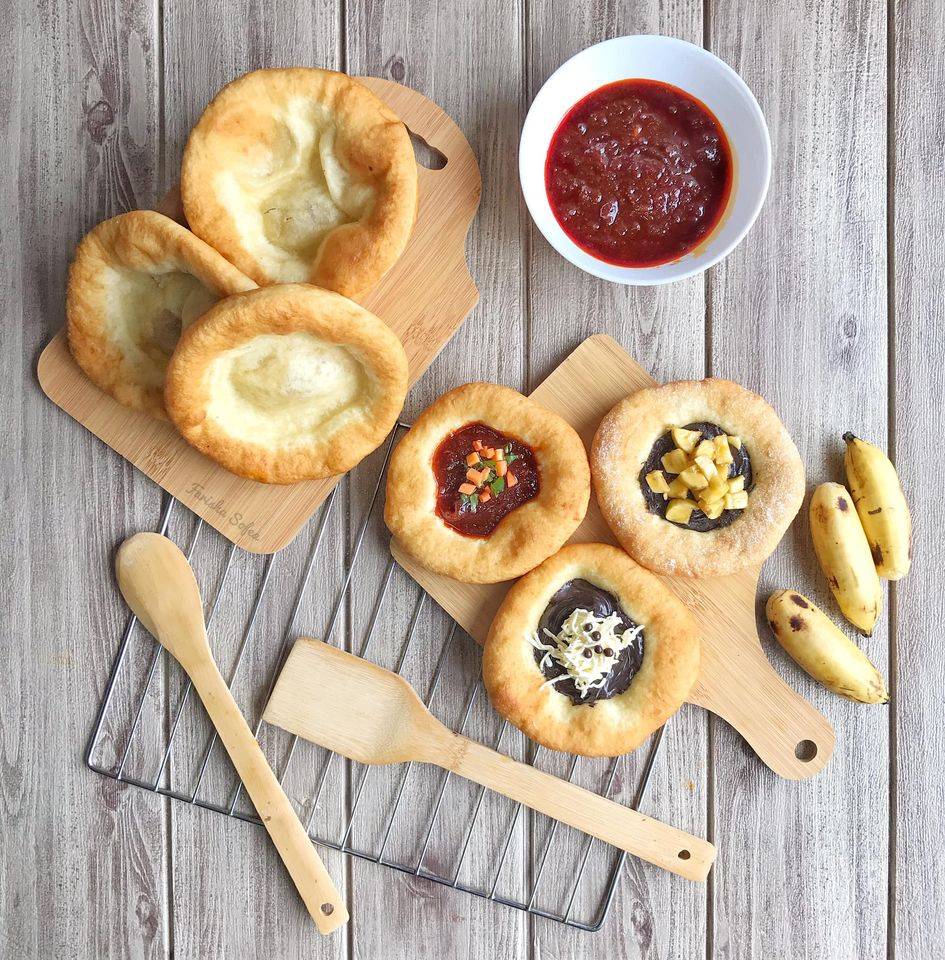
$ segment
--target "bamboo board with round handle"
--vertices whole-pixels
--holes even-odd
[[[435,764],[685,878],[704,882],[716,855],[711,843],[509,757],[449,730],[429,712],[409,683],[398,674],[318,640],[303,638],[297,640],[280,674],[263,716],[266,721],[358,762],[370,764],[388,764],[414,761]]]
[[[410,384],[416,381],[457,330],[479,299],[465,260],[465,239],[479,203],[481,180],[474,154],[459,128],[443,110],[418,92],[384,79],[360,78],[402,118],[410,130],[446,158],[445,167],[435,170],[419,166],[419,207],[416,225],[404,254],[362,302],[389,325],[401,339],[408,357]],[[286,486],[268,485],[233,475],[185,443],[169,422],[156,420],[118,404],[88,380],[71,357],[64,332],[60,332],[43,351],[38,364],[39,383],[51,400],[234,543],[252,552],[272,553],[290,542],[332,490],[340,476]],[[158,207],[161,212],[183,221],[176,187]]]
[[[758,638],[755,608],[761,565],[728,577],[700,579],[663,577],[665,584],[693,609],[699,620],[703,636],[701,670],[688,699],[720,716],[742,735],[766,765],[784,778],[803,779],[820,771],[828,761],[834,747],[834,728],[811,704],[787,685],[770,665]],[[632,392],[656,383],[612,338],[598,334],[587,339],[530,395],[538,402],[562,416],[578,431],[588,449],[601,418],[620,400]],[[511,584],[476,585],[462,583],[427,571],[403,552],[395,540],[390,549],[398,562],[476,642],[483,643],[492,619]],[[572,542],[615,542],[592,497],[587,516],[572,538]]]
[[[319,931],[326,935],[348,921],[349,915],[342,898],[232,696],[214,661],[207,637],[198,585],[186,557],[174,543],[158,533],[140,533],[123,542],[116,559],[116,573],[122,594],[141,623],[181,665],[190,678],[244,786]]]

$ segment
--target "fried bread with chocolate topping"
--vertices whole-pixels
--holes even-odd
[[[696,679],[700,660],[700,634],[692,612],[654,576],[631,560],[621,549],[607,544],[569,544],[518,581],[507,594],[492,623],[485,644],[483,663],[484,684],[497,711],[531,738],[549,748],[589,756],[615,756],[635,749],[682,705]]]
[[[772,407],[761,397],[731,381],[711,378],[700,381],[680,381],[641,390],[621,401],[603,418],[592,444],[591,461],[594,486],[603,517],[624,549],[638,562],[659,574],[704,577],[727,575],[761,562],[773,551],[801,506],[804,492],[804,470],[797,448]]]

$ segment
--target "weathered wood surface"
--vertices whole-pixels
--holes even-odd
[[[945,28],[941,4],[770,3],[711,0],[578,3],[414,0],[193,4],[60,0],[30,7],[6,0],[0,38],[7,88],[0,115],[8,162],[0,179],[4,391],[0,391],[6,540],[0,563],[7,599],[0,680],[0,957],[504,957],[929,958],[945,940],[945,881],[933,840],[945,815],[943,669],[936,638],[945,611],[934,554],[945,518],[937,485],[945,314],[941,285],[945,204],[940,185],[945,124],[940,42]],[[914,574],[890,593],[887,618],[867,647],[894,690],[889,710],[850,705],[820,690],[769,644],[774,665],[837,727],[837,753],[822,775],[804,784],[780,781],[762,767],[724,725],[689,707],[671,722],[643,809],[717,842],[720,857],[708,888],[698,888],[635,862],[627,864],[611,916],[599,934],[583,934],[331,852],[325,859],[349,892],[352,922],[344,936],[317,938],[261,830],[98,777],[81,764],[81,752],[125,617],[109,576],[115,543],[131,531],[155,526],[161,503],[154,487],[42,398],[32,370],[38,351],[60,324],[67,259],[78,237],[98,219],[154,200],[172,180],[188,128],[216,87],[248,68],[295,63],[324,65],[396,79],[434,98],[458,121],[477,153],[484,180],[483,203],[468,245],[481,304],[410,396],[408,417],[447,387],[477,377],[531,388],[589,332],[609,332],[660,380],[716,372],[760,390],[777,405],[803,452],[812,483],[839,476],[840,433],[849,427],[893,449],[918,518]],[[527,220],[517,189],[516,139],[526,106],[546,76],[568,55],[597,40],[632,32],[663,32],[705,44],[740,71],[766,110],[776,157],[771,193],[757,226],[734,255],[706,276],[655,290],[623,289],[586,277],[555,255]],[[228,547],[204,529],[198,541],[199,575],[209,608],[221,591],[211,639],[224,667],[232,663],[266,558],[227,570]],[[347,483],[320,547],[294,629],[319,635],[351,557],[370,491]],[[286,624],[284,599],[263,603],[235,686],[253,720],[262,708],[254,676],[271,668]],[[161,660],[146,702],[161,735],[134,743],[127,762],[144,770],[160,759],[183,692],[180,673]],[[193,783],[208,733],[201,711],[186,703],[164,778],[177,789]],[[790,585],[820,591],[802,521],[765,569],[763,589]],[[529,817],[516,825],[501,884],[520,893],[547,827]],[[456,671],[445,673],[433,707],[455,715],[475,667],[475,651],[456,637]],[[355,838],[376,837],[397,775],[383,774],[365,788]],[[428,605],[420,610],[407,665],[437,656],[447,625]],[[469,849],[469,871],[485,870],[509,811],[493,803]],[[332,639],[358,651],[372,610],[358,597],[340,612]],[[288,583],[305,568],[316,540],[315,523],[272,564]],[[321,758],[301,746],[292,757],[286,783],[302,806]],[[407,624],[418,603],[413,585],[395,570],[389,600],[391,622]],[[349,807],[358,782],[339,763],[318,814]],[[381,530],[369,529],[364,583],[379,583],[385,572]],[[215,798],[233,788],[231,771],[215,754],[200,788]],[[455,792],[443,850],[475,798]],[[141,636],[129,662],[129,676],[144,676],[151,651]],[[421,803],[435,784],[414,770],[405,795]],[[283,765],[289,744],[266,736],[271,758]],[[495,732],[486,707],[473,720],[483,738]],[[171,532],[186,541],[194,526],[178,516]],[[524,751],[521,739],[506,733],[505,750]],[[624,799],[632,787],[632,768],[617,785]],[[122,754],[106,729],[103,754]],[[396,638],[384,635],[386,656],[397,659]]]
[[[63,292],[68,261],[76,242],[96,221],[144,202],[159,189],[160,55],[154,5],[145,2],[81,4],[56,0],[40,7],[3,3],[0,45],[6,91],[0,113],[6,156],[2,177],[2,370],[2,498],[5,520],[0,565],[4,599],[0,700],[0,957],[165,957],[168,951],[167,801],[138,791],[129,793],[89,773],[81,764],[84,733],[90,727],[125,614],[109,582],[113,544],[128,528],[155,524],[160,504],[143,477],[42,403],[33,370],[40,350],[63,320]]]
[[[941,95],[943,76],[941,52],[932,48],[945,34],[945,5],[934,2],[896,4],[890,48],[890,118],[894,134],[890,141],[890,232],[888,238],[891,371],[889,442],[916,514],[913,576],[897,584],[891,626],[891,653],[896,655],[890,733],[892,740],[890,783],[890,954],[899,957],[930,957],[940,953],[945,942],[945,873],[929,842],[945,819],[945,777],[941,768],[945,749],[945,712],[941,709],[945,682],[945,659],[935,651],[945,612],[945,595],[939,558],[945,526],[945,507],[928,482],[937,456],[926,438],[942,433],[945,423],[941,398],[945,389],[945,296],[940,279],[945,271],[945,207],[936,174],[945,159],[945,103]]]
[[[702,375],[705,362],[705,280],[700,276],[667,287],[647,288],[622,287],[588,276],[561,259],[529,221],[527,225],[530,338],[529,388],[533,388],[587,336],[596,332],[609,333],[659,381]],[[596,938],[544,921],[533,925],[537,955],[579,957],[695,957],[705,949],[707,925],[707,890],[630,860],[612,910],[621,919]],[[666,33],[698,44],[702,40],[703,12],[701,0],[641,5],[633,2],[577,6],[571,16],[561,16],[559,5],[549,0],[532,5],[528,35],[529,51],[528,100],[535,96],[547,76],[566,59],[592,43],[627,33]],[[707,714],[687,704],[666,727],[664,747],[642,807],[693,833],[713,839],[707,812]],[[628,776],[619,798],[629,801],[636,777]]]
[[[281,958],[340,958],[348,955],[344,933],[322,939],[310,922],[275,853],[253,827],[236,823],[211,812],[177,808],[174,803],[172,834],[174,950],[181,957],[251,957],[272,955],[276,946]],[[163,3],[165,187],[175,182],[186,136],[208,100],[222,85],[246,71],[262,66],[314,63],[337,69],[343,68],[338,10],[333,2],[263,4],[228,0],[201,11],[183,0]],[[285,603],[269,594],[254,634],[265,642],[253,644],[236,695],[254,727],[261,713],[258,682],[248,680],[268,672],[277,653],[272,642],[284,629]],[[336,581],[343,554],[343,529],[339,520],[326,533],[312,576],[328,585]],[[275,562],[287,582],[299,580],[316,532],[313,523]],[[211,773],[208,793],[227,797],[233,774],[222,762]],[[341,890],[346,883],[346,859],[327,849],[323,859]],[[286,739],[266,736],[264,745],[278,772],[285,753]],[[210,634],[216,650],[234,641],[223,623]],[[285,784],[291,798],[301,802],[292,777]],[[229,548],[209,532],[215,551]],[[304,610],[302,628],[323,629],[322,623],[310,626]],[[191,755],[185,740],[175,758]],[[228,584],[230,597],[239,595],[238,584]],[[301,766],[312,763],[311,752],[306,751]],[[176,706],[176,690],[171,690],[170,703]],[[191,716],[201,713],[191,705]],[[213,772],[220,782],[215,788]]]
[[[841,434],[848,429],[885,443],[887,423],[885,12],[880,4],[747,5],[715,2],[709,18],[711,48],[734,66],[757,92],[770,127],[775,160],[770,197],[750,237],[711,278],[711,371],[760,391],[778,408],[804,459],[810,488],[827,479],[843,480]],[[887,956],[889,721],[886,709],[863,710],[830,694],[796,671],[772,642],[768,654],[827,717],[838,731],[835,752],[823,774],[793,788],[758,766],[724,725],[713,723],[711,767],[715,838],[720,847],[719,868],[714,876],[712,951],[723,956],[839,957],[872,960]],[[805,512],[762,572],[761,597],[783,586],[798,588],[834,612],[812,552]],[[888,635],[885,620],[863,646],[885,674]]]
[[[473,379],[487,379],[524,387],[527,327],[522,285],[522,216],[515,177],[518,131],[524,117],[522,87],[522,11],[514,4],[493,0],[470,5],[371,0],[346,7],[347,68],[351,73],[388,76],[417,89],[444,107],[462,128],[478,158],[483,182],[482,202],[467,247],[470,270],[480,290],[480,304],[408,398],[407,420],[443,391]],[[366,957],[459,956],[527,956],[527,920],[520,912],[496,911],[486,902],[361,862],[351,862],[353,901],[377,905],[384,892],[404,910],[364,909],[352,943],[354,955]],[[477,794],[473,785],[452,780],[425,866],[445,873],[454,869]],[[489,798],[483,805],[478,826],[472,834],[461,877],[466,884],[488,884],[488,871],[505,831],[510,804],[502,798]],[[467,637],[459,635],[452,645],[461,668],[445,671],[433,707],[436,716],[455,725],[468,687],[478,671],[478,654]],[[429,602],[421,612],[406,668],[422,691],[448,630],[446,618]],[[356,826],[366,841],[380,832],[402,770],[381,768],[371,772],[374,801],[366,801]],[[431,768],[414,767],[401,818],[418,820],[430,813],[441,773]],[[396,570],[386,611],[393,623],[407,624],[419,594],[411,579]],[[524,823],[518,825],[503,878],[503,888],[522,896]],[[368,589],[352,603],[352,649],[358,651],[374,590]],[[484,739],[494,737],[499,726],[480,695],[472,715],[471,733]],[[384,567],[389,557],[385,532],[376,523],[368,532],[371,563]],[[352,528],[364,513],[366,491],[351,484]],[[503,741],[504,749],[520,756],[522,737],[510,730]],[[408,830],[402,836],[389,855],[408,855]],[[396,664],[398,637],[383,664]]]

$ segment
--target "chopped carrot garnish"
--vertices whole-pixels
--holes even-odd
[[[508,464],[504,461],[497,461],[496,466],[496,470],[497,476],[501,477],[506,476],[508,468]]]
[[[475,494],[476,488],[473,484],[468,483],[462,484],[459,488],[459,493],[467,495]]]
[[[481,477],[479,471],[472,469],[468,469],[466,473],[466,477],[469,482],[477,486],[481,481]]]
[[[466,462],[468,466],[473,467],[480,461],[479,454],[474,452],[470,454],[466,457]]]
[[[479,440],[475,440],[473,443],[473,449],[476,451],[481,451],[483,448],[483,443]]]
[[[483,448],[482,453],[484,459],[493,459],[495,455],[495,451],[494,448]]]
[[[493,459],[497,461],[497,462],[504,461],[505,457],[504,449],[499,448],[495,448],[494,453]]]
[[[488,502],[491,498],[491,493],[489,488],[484,488],[479,495],[479,499],[480,503]]]
[[[506,476],[506,483],[508,487],[514,487],[518,482],[514,474],[508,472]]]

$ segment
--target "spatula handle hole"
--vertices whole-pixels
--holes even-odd
[[[688,849],[684,849],[678,852],[678,858],[682,860],[688,860],[691,858],[691,854]]]

